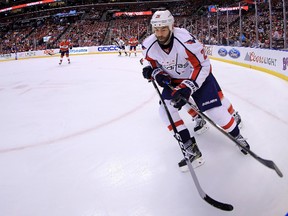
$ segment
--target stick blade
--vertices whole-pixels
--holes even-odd
[[[264,164],[268,167],[274,170],[278,175],[278,176],[282,178],[283,176],[282,172],[280,170],[277,166],[273,161],[265,160],[265,164],[263,161],[263,165]]]
[[[215,207],[220,209],[224,211],[231,211],[233,210],[233,206],[230,204],[223,203],[215,200],[206,194],[206,195],[203,199],[210,204]]]
[[[283,176],[282,172],[280,170],[276,165],[274,162],[274,169],[278,175],[278,176],[282,178]]]

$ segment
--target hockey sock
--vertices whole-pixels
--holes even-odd
[[[240,131],[237,125],[231,132],[229,132],[230,135],[234,137],[237,137],[240,133]]]
[[[180,130],[179,134],[181,138],[181,142],[184,143],[186,143],[190,138],[190,131],[189,133],[188,129],[185,129],[181,131]]]

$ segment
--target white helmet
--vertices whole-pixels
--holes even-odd
[[[152,28],[158,27],[161,27],[168,26],[171,31],[174,24],[174,18],[172,14],[171,14],[169,10],[164,10],[166,11],[157,11],[153,14],[150,24],[151,22]]]

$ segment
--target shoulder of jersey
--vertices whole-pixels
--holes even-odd
[[[149,36],[145,39],[144,40],[142,43],[142,48],[143,50],[148,49],[151,45],[157,41],[157,40],[154,34],[153,34]]]
[[[193,39],[191,35],[186,29],[182,28],[174,28],[174,37],[178,39],[182,42],[190,44],[188,43],[191,43],[188,41],[191,41]]]

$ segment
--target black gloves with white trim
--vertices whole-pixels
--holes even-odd
[[[189,99],[190,96],[198,89],[198,85],[194,82],[190,80],[184,80],[176,87],[175,87],[171,95],[172,95],[171,103],[173,107],[180,109],[186,104]]]
[[[144,78],[149,79],[149,80],[153,78],[157,82],[159,86],[164,87],[166,85],[171,83],[171,79],[169,75],[161,69],[159,68],[154,69],[150,66],[146,66],[145,68],[144,66],[142,73]]]
[[[198,85],[194,82],[190,80],[183,80],[178,86],[173,89],[171,103],[174,107],[180,109],[186,104],[189,99],[190,96],[198,89]],[[146,66],[145,68],[144,66],[142,73],[144,78],[149,79],[147,80],[153,79],[157,82],[159,86],[163,87],[166,85],[171,83],[171,77],[165,72],[160,68],[153,69],[151,66]]]

